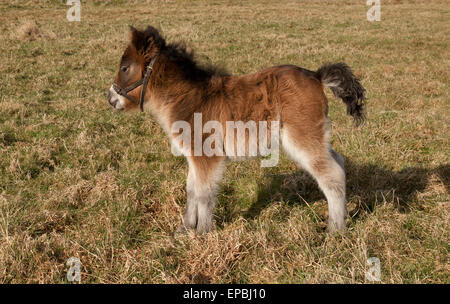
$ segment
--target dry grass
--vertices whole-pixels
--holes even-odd
[[[25,41],[32,41],[37,39],[38,38],[42,37],[42,36],[39,29],[37,25],[34,21],[30,20],[26,20],[19,26],[13,35],[12,38],[16,37],[20,40]]]
[[[382,22],[367,22],[365,1],[283,1],[279,4],[257,1],[241,2],[143,1],[130,5],[118,0],[83,4],[81,23],[70,23],[65,19],[67,7],[60,1],[12,1],[0,3],[1,50],[0,77],[0,283],[64,283],[67,269],[65,262],[74,255],[82,261],[82,282],[126,283],[130,282],[169,283],[203,282],[208,283],[364,283],[368,256],[381,259],[381,283],[449,283],[449,111],[450,55],[448,22],[450,7],[447,1],[382,1]],[[270,65],[290,63],[315,70],[325,62],[346,61],[361,78],[368,92],[368,123],[355,130],[342,104],[329,94],[334,148],[346,157],[351,231],[345,235],[331,236],[325,232],[326,202],[314,182],[285,157],[275,168],[261,169],[258,161],[230,164],[222,184],[216,215],[217,231],[202,237],[190,235],[173,238],[173,232],[180,220],[185,203],[186,161],[171,155],[168,140],[154,120],[143,114],[122,114],[111,111],[105,101],[106,89],[110,86],[126,41],[128,24],[139,26],[151,24],[160,28],[169,40],[184,40],[195,49],[201,60],[219,63],[235,74],[249,73]]]

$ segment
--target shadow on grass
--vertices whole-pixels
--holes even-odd
[[[397,172],[385,169],[375,165],[359,165],[346,160],[347,194],[348,201],[356,203],[356,207],[348,212],[355,219],[362,214],[371,213],[376,205],[385,202],[392,203],[402,212],[407,212],[410,207],[418,204],[417,194],[425,190],[432,176],[437,176],[444,184],[449,192],[450,165],[446,164],[433,169],[410,167]],[[257,199],[244,214],[245,219],[258,217],[262,210],[269,206],[272,202],[281,200],[290,205],[301,204],[312,204],[319,200],[326,200],[324,196],[311,176],[301,170],[287,174],[281,174],[269,176],[260,182]],[[232,214],[227,214],[222,219],[232,218]]]

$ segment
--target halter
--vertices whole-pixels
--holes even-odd
[[[113,86],[113,88],[117,94],[127,98],[136,103],[140,105],[140,110],[143,111],[143,106],[146,89],[150,76],[153,70],[153,66],[158,56],[157,54],[156,56],[152,58],[146,69],[146,72],[143,78],[142,78],[133,84],[125,88],[122,88],[118,86],[114,81]],[[131,91],[142,85],[143,86],[141,92],[139,101],[137,100],[133,97],[127,94]]]

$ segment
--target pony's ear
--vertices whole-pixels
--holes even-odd
[[[165,46],[165,41],[162,37],[159,32],[155,27],[151,26],[147,26],[146,30],[144,32],[145,39],[147,42],[147,47],[152,46],[150,47],[156,49],[160,49]]]
[[[132,26],[130,26],[129,38],[131,43],[135,48],[136,50],[141,51],[145,48],[145,37],[144,33],[143,33]]]
[[[137,52],[145,58],[145,60],[149,60],[159,52],[165,45],[165,41],[160,35],[157,29],[149,25],[145,31],[141,31],[134,28],[135,27],[130,27],[130,39],[131,45],[135,48]]]
[[[137,31],[136,28],[132,27],[134,26],[129,25],[129,38],[130,42],[133,42],[133,37]]]

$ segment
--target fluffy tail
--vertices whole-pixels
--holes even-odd
[[[347,106],[347,113],[353,117],[357,125],[364,121],[365,118],[363,101],[366,99],[365,94],[365,90],[364,88],[348,66],[344,63],[338,63],[334,64],[327,64],[318,69],[316,73],[317,78],[321,81],[323,85],[331,89],[331,90],[335,96],[341,98]]]

